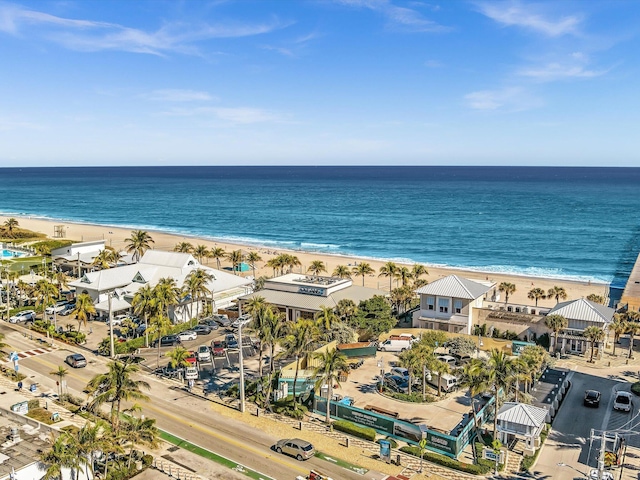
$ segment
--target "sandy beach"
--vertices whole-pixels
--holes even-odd
[[[177,243],[188,242],[195,246],[201,244],[211,247],[220,247],[228,252],[240,249],[244,252],[257,251],[263,260],[256,264],[256,276],[273,276],[273,270],[265,266],[268,260],[282,253],[289,253],[297,256],[302,265],[294,271],[306,272],[312,261],[317,260],[323,261],[330,275],[338,264],[351,267],[357,263],[366,262],[377,272],[364,278],[364,286],[389,290],[389,279],[385,277],[378,277],[378,270],[385,262],[354,257],[331,255],[320,253],[240,245],[157,231],[148,230],[155,242],[153,248],[163,250],[172,250]],[[428,273],[424,278],[431,282],[448,275],[454,274],[468,278],[498,283],[507,282],[515,284],[517,290],[509,298],[509,303],[534,304],[526,296],[532,288],[540,288],[546,291],[555,285],[564,287],[570,300],[588,296],[590,294],[607,295],[609,285],[598,283],[585,283],[559,279],[478,272],[431,266],[427,265]],[[118,250],[124,250],[125,240],[131,233],[131,229],[108,226],[26,217],[15,217],[19,222],[20,227],[42,233],[52,238],[54,234],[54,225],[65,225],[66,239],[77,241],[105,240],[106,244]],[[552,307],[557,302],[552,298],[538,301],[539,306]],[[203,264],[216,268],[216,259],[203,259]],[[362,277],[353,277],[354,284],[362,284]],[[232,265],[228,260],[222,258],[221,262],[223,267]],[[0,215],[0,222],[4,222],[8,217]],[[251,270],[242,275],[254,275]],[[405,265],[397,261],[397,265]],[[403,252],[397,252],[400,257]]]

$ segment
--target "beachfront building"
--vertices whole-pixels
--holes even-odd
[[[498,438],[503,445],[509,445],[516,440],[522,440],[526,443],[524,449],[526,454],[533,454],[536,449],[540,447],[540,436],[544,427],[548,411],[547,409],[531,405],[515,402],[507,402],[498,410],[497,425]]]
[[[96,241],[91,241],[75,243],[68,246],[51,250],[51,257],[54,264],[58,268],[63,271],[73,272],[76,277],[79,277],[83,272],[90,271],[93,263],[95,259],[105,247],[105,240],[100,240]]]
[[[474,281],[455,275],[450,275],[423,286],[415,291],[420,297],[420,308],[414,312],[412,322],[414,328],[422,328],[445,331],[445,332],[470,334],[473,319],[474,309],[482,308],[487,292],[494,286],[494,282],[486,282]]]
[[[581,298],[582,299],[568,301],[559,303],[548,312],[548,315],[560,315],[568,320],[568,327],[559,333],[560,348],[560,352],[585,353],[590,346],[589,340],[584,337],[584,331],[587,327],[594,326],[607,330],[610,323],[612,322],[615,310],[612,308]],[[598,351],[600,356],[600,344],[597,344]]]
[[[335,308],[342,299],[352,300],[357,306],[362,300],[367,300],[377,295],[382,296],[388,296],[388,292],[372,288],[354,285],[351,279],[291,273],[266,280],[263,289],[239,298],[240,307],[255,296],[261,296],[268,303],[278,307],[285,314],[285,318],[290,321],[295,321],[300,318],[311,318],[324,307]]]
[[[85,272],[80,279],[69,284],[78,293],[87,293],[94,301],[97,312],[103,316],[107,316],[111,305],[111,313],[131,311],[131,303],[137,291],[144,285],[154,286],[163,278],[173,278],[178,288],[182,288],[187,277],[193,270],[202,269],[214,277],[206,286],[213,294],[205,300],[211,303],[214,311],[228,306],[239,297],[252,291],[253,281],[201,265],[191,254],[153,250],[147,250],[138,263],[92,272]],[[174,323],[184,322],[190,319],[192,300],[185,294],[180,303],[168,313]],[[193,313],[195,314],[197,310],[194,306]]]

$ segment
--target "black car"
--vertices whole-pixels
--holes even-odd
[[[191,329],[191,330],[197,333],[197,335],[205,335],[210,334],[212,330],[210,326],[204,325],[198,325]]]
[[[175,346],[180,344],[181,342],[178,336],[176,335],[166,335],[168,336],[163,336],[160,340],[160,346]],[[156,347],[157,345],[157,340],[155,343]]]
[[[218,322],[211,318],[206,318],[202,320],[201,319],[200,324],[203,325],[208,326],[212,331],[214,330],[218,330],[219,326]]]
[[[593,390],[586,390],[585,392],[584,401],[584,405],[586,406],[595,407],[599,407],[600,402],[601,394],[599,391]]]

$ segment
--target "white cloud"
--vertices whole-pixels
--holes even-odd
[[[155,101],[180,102],[203,101],[209,101],[217,99],[206,92],[178,89],[158,89],[160,90],[155,90],[147,94],[143,95],[144,98]]]
[[[484,90],[472,92],[468,94],[464,97],[468,107],[475,110],[490,110],[519,111],[526,110],[540,106],[541,102],[524,89],[520,87],[508,87],[498,90]]]
[[[282,116],[262,109],[249,107],[198,107],[194,108],[177,108],[164,112],[163,115],[185,117],[197,116],[217,119],[233,125],[273,122],[279,122],[283,121]]]
[[[251,36],[263,34],[287,26],[276,19],[260,24],[208,25],[167,24],[155,31],[145,31],[112,23],[64,18],[10,4],[0,5],[0,31],[17,36],[21,35],[45,39],[62,45],[72,50],[87,51],[113,50],[158,55],[174,52],[194,55],[199,53],[193,44],[198,41],[216,38],[229,38]]]
[[[413,9],[398,6],[393,4],[391,0],[334,0],[340,4],[362,8],[367,8],[381,14],[393,25],[397,27],[401,27],[412,31],[433,32],[446,31],[448,28],[424,17],[421,13]]]
[[[481,13],[497,22],[507,26],[513,26],[520,27],[535,31],[551,37],[556,37],[565,35],[578,33],[578,28],[582,20],[579,16],[574,15],[566,16],[556,19],[550,19],[535,11],[535,5],[525,5],[517,1],[510,1],[498,3],[479,3],[478,6]]]
[[[608,72],[605,70],[598,71],[586,69],[584,66],[578,65],[569,65],[557,63],[550,63],[539,67],[524,68],[518,71],[518,75],[532,78],[541,81],[549,81],[573,78],[591,78],[603,75]]]
[[[427,60],[424,65],[429,68],[439,68],[443,67],[443,64],[440,62],[436,60]]]

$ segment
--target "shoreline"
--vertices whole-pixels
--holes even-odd
[[[189,233],[172,230],[164,230],[160,227],[144,225],[144,226],[104,224],[89,221],[71,220],[38,215],[32,215],[0,212],[0,221],[4,222],[7,218],[13,217],[26,220],[40,220],[46,222],[58,224],[63,223],[81,226],[94,227],[98,229],[143,230],[161,235],[166,235],[205,242],[239,247],[251,250],[271,249],[306,255],[328,256],[372,263],[380,263],[393,262],[401,266],[424,265],[427,269],[452,270],[476,276],[504,276],[525,279],[542,279],[559,282],[582,283],[589,285],[608,287],[612,285],[613,279],[609,281],[596,277],[572,275],[555,275],[547,273],[527,273],[515,271],[493,269],[489,266],[460,266],[437,263],[421,262],[404,257],[391,257],[385,258],[341,252],[333,252],[322,250],[310,250],[282,245],[277,242],[259,241],[242,241],[237,239],[224,237],[217,237],[194,233]],[[526,267],[535,271],[538,267]],[[302,242],[289,242],[299,244]],[[102,239],[108,239],[103,235]],[[100,238],[92,238],[93,241]],[[79,241],[83,240],[73,239]]]
[[[392,261],[400,266],[412,266],[415,262],[402,261],[391,259],[377,259],[345,254],[307,251],[265,244],[255,245],[229,241],[225,239],[211,238],[196,234],[186,234],[142,227],[126,227],[86,222],[81,222],[31,215],[12,215],[0,214],[0,222],[4,222],[7,218],[14,217],[18,220],[20,227],[42,233],[53,239],[53,226],[63,224],[66,228],[66,239],[78,241],[105,240],[106,245],[111,246],[119,250],[123,248],[132,230],[140,229],[148,231],[156,242],[151,247],[161,250],[172,250],[176,244],[185,241],[194,245],[203,244],[209,247],[224,248],[227,252],[240,249],[246,252],[257,251],[263,259],[256,266],[256,276],[273,276],[273,270],[265,266],[268,260],[281,253],[289,253],[297,256],[302,264],[299,273],[304,273],[313,260],[321,260],[325,263],[328,276],[339,264],[351,267],[358,263],[367,262],[375,269],[375,273],[364,278],[365,286],[389,291],[389,278],[378,276],[379,267],[388,261]],[[541,288],[545,291],[556,285],[564,287],[568,295],[567,300],[572,300],[592,294],[607,296],[610,283],[601,281],[572,279],[490,271],[475,270],[424,263],[420,263],[427,268],[429,274],[423,277],[430,282],[451,274],[455,274],[474,280],[491,281],[497,284],[505,281],[514,283],[517,289],[509,298],[509,304],[533,305],[533,301],[527,298],[528,291],[533,288]],[[556,303],[554,299],[539,300],[539,307],[552,307]],[[216,259],[203,259],[203,265],[216,268]],[[362,285],[362,277],[353,276],[353,285]],[[229,262],[225,259],[221,259],[221,265],[223,269]],[[254,274],[251,269],[242,274],[246,276]]]

